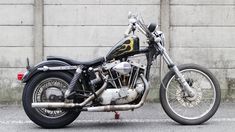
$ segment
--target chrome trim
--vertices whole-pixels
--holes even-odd
[[[146,99],[149,92],[149,84],[147,80],[146,79],[142,73],[140,76],[144,83],[145,87],[145,91],[142,97],[140,102],[138,104],[132,105],[127,104],[125,105],[109,105],[105,106],[89,107],[85,107],[80,110],[91,112],[103,112],[114,111],[118,111],[131,110],[136,109],[142,106],[143,106],[144,103]],[[81,103],[67,103],[63,102],[59,103],[55,102],[54,103],[50,102],[32,103],[32,107],[35,108],[39,107],[48,108],[67,108],[82,107],[84,106],[94,99],[96,97],[93,95],[91,96]],[[102,87],[96,92],[98,95],[106,88],[107,84],[108,74],[106,77],[106,80]]]
[[[85,106],[87,104],[95,98],[95,95],[94,94],[90,96],[85,100],[81,103],[74,103],[58,102],[41,102],[33,103],[30,105],[34,108],[66,108],[81,107]],[[103,91],[104,90],[106,89],[108,82],[107,83],[108,77],[108,75],[106,75],[104,84],[103,85],[100,89],[96,91],[96,95],[98,95],[99,96]]]
[[[79,68],[79,66],[60,66],[52,67],[44,66],[36,69],[42,71],[55,70],[75,70]]]
[[[181,73],[178,68],[173,62],[167,53],[165,48],[159,43],[157,43],[157,45],[160,49],[161,52],[162,50],[162,54],[163,58],[168,66],[169,68],[170,66],[175,73],[179,82],[183,87],[182,86],[183,90],[186,90],[187,94],[191,97],[192,97],[196,94],[195,93],[190,86],[189,86],[184,77]]]
[[[143,81],[145,85],[145,91],[142,97],[140,102],[138,104],[132,105],[127,104],[125,105],[113,105],[101,106],[93,107],[83,108],[83,110],[90,112],[103,112],[116,111],[120,111],[131,110],[136,109],[142,106],[143,106],[144,103],[149,92],[149,84],[147,80],[146,79],[142,73],[140,76]]]

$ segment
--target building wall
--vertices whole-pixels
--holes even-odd
[[[185,63],[194,63],[202,65],[208,68],[215,74],[221,85],[221,88],[223,93],[223,97],[230,98],[228,95],[234,95],[233,91],[234,87],[228,87],[234,82],[233,79],[235,76],[235,36],[235,0],[175,0],[171,0],[170,11],[170,51],[173,58],[178,64]]]
[[[230,84],[235,76],[234,46],[235,38],[235,0],[166,0],[161,2],[160,0],[44,0],[44,4],[41,12],[43,13],[42,36],[43,43],[41,59],[49,55],[67,56],[76,59],[88,60],[98,56],[104,56],[108,51],[117,41],[121,39],[128,23],[127,18],[128,11],[137,12],[141,13],[146,23],[155,22],[159,24],[159,28],[165,32],[169,42],[167,46],[173,59],[177,64],[190,63],[196,63],[207,67],[214,73],[220,82],[223,93],[223,97],[227,97],[233,93],[233,88]],[[10,102],[19,101],[22,93],[22,85],[16,79],[16,75],[18,71],[23,71],[26,64],[26,58],[29,58],[32,65],[40,60],[34,60],[35,56],[38,57],[36,45],[38,40],[37,36],[38,28],[36,20],[38,10],[34,10],[38,5],[34,5],[34,0],[0,0],[0,89],[0,102]],[[155,78],[158,71],[158,64],[152,72]],[[158,90],[155,90],[151,97],[156,99]],[[144,37],[140,35],[142,46],[145,46]],[[169,10],[162,10],[169,7]],[[169,16],[169,20],[165,18]]]
[[[127,14],[128,16],[128,11],[137,12],[141,12],[141,13],[146,21],[159,21],[159,0],[116,0],[112,1],[108,0],[88,0],[84,1],[76,0],[46,0],[44,8],[44,50],[44,56],[51,55],[55,55],[70,56],[74,58],[87,59],[93,58],[97,56],[104,56],[113,45],[122,38],[128,23]]]
[[[22,71],[25,65],[27,57],[32,60],[33,54],[33,0],[0,0],[0,102],[6,102],[14,100],[18,100],[21,96],[21,89],[17,88],[20,86],[16,79],[16,75],[18,71]]]

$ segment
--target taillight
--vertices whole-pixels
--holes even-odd
[[[20,81],[23,79],[24,73],[21,72],[17,74],[17,79]]]

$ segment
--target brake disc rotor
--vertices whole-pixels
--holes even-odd
[[[176,92],[176,98],[179,102],[179,103],[185,107],[193,107],[197,105],[201,102],[202,96],[202,92],[201,88],[197,87],[192,87],[192,84],[191,87],[195,93],[196,94],[192,97],[186,96],[185,92],[183,91],[181,90],[183,89],[177,89]]]

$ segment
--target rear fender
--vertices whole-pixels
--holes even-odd
[[[22,80],[23,83],[25,83],[31,79],[32,77],[38,73],[42,72],[46,72],[47,71],[42,71],[38,70],[38,68],[42,68],[44,66],[52,67],[53,66],[69,66],[71,65],[67,63],[62,61],[56,60],[51,60],[47,61],[43,61],[39,63],[33,67],[29,69],[27,74],[25,74]],[[75,70],[67,70],[72,74],[74,74]]]

